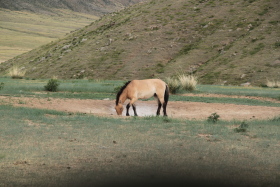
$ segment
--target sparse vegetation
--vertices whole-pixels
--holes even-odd
[[[257,53],[262,50],[265,46],[263,43],[259,43],[254,49],[249,52],[250,55],[253,55]]]

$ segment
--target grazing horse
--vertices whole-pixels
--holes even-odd
[[[147,79],[145,80],[135,80],[129,81],[121,88],[116,97],[116,104],[115,108],[118,115],[122,115],[123,109],[123,104],[128,98],[130,101],[126,107],[127,111],[126,112],[126,116],[129,116],[129,110],[130,106],[132,106],[134,111],[134,115],[137,116],[136,107],[134,103],[139,99],[147,99],[153,96],[158,99],[158,104],[157,115],[160,115],[160,110],[163,105],[163,110],[164,116],[167,116],[166,109],[169,97],[169,90],[167,84],[163,81],[159,79]]]

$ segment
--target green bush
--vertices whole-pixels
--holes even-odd
[[[242,122],[240,126],[239,127],[234,129],[234,131],[238,133],[241,132],[246,132],[249,125],[245,122]]]
[[[47,84],[47,85],[44,86],[45,90],[47,91],[56,92],[58,89],[59,84],[60,84],[58,80],[56,79],[50,79]]]
[[[216,123],[217,122],[219,117],[221,117],[216,113],[212,113],[208,118],[208,122]]]

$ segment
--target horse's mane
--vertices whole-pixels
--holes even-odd
[[[119,102],[119,98],[123,91],[131,81],[126,82],[123,86],[122,86],[117,94],[116,99],[116,104],[117,106]]]

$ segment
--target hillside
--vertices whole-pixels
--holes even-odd
[[[171,76],[179,72],[192,73],[199,77],[200,83],[213,84],[239,84],[249,82],[255,85],[265,84],[266,80],[280,80],[280,35],[279,31],[280,5],[279,0],[237,0],[233,2],[208,0],[192,1],[154,0],[135,5],[115,13],[108,14],[90,25],[71,34],[65,38],[33,50],[1,64],[0,69],[2,76],[14,64],[18,64],[27,71],[28,78],[49,78],[54,75],[60,78],[118,79],[124,80]]]
[[[45,44],[63,37],[68,33],[85,26],[91,23],[104,14],[122,9],[126,6],[143,1],[141,0],[119,0],[115,1],[107,0],[69,0],[65,1],[49,0],[0,0],[0,33],[1,31],[0,40],[0,63]]]
[[[0,8],[8,9],[15,11],[28,11],[37,13],[50,14],[54,15],[57,14],[56,10],[53,8],[60,9],[65,9],[77,12],[95,15],[95,16],[99,15],[100,16],[107,13],[121,9],[125,7],[141,1],[143,0],[58,0],[12,0],[14,1],[8,0],[0,0]]]

